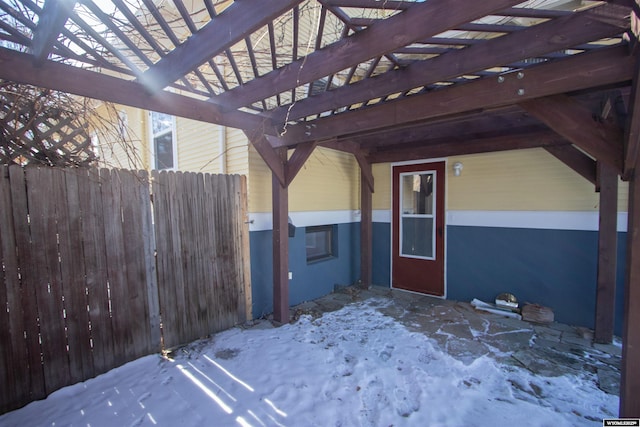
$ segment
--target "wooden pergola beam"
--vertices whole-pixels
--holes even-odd
[[[288,160],[285,165],[285,183],[288,187],[301,169],[306,161],[312,154],[317,144],[314,142],[309,142],[300,145],[296,147],[294,152]]]
[[[598,8],[562,17],[504,36],[491,39],[464,49],[453,50],[426,61],[418,61],[398,70],[388,72],[373,79],[367,79],[331,90],[277,109],[270,113],[274,121],[281,122],[286,116],[289,121],[336,109],[345,105],[351,105],[421,86],[443,81],[489,68],[497,64],[508,64],[526,58],[534,57],[584,43],[594,39],[614,36],[628,28],[627,8],[611,5],[603,5]],[[554,37],[547,36],[554,33]]]
[[[629,180],[627,247],[626,274],[624,296],[623,332],[620,396],[620,417],[640,417],[640,363],[640,326],[640,275],[640,177],[638,173],[633,173]],[[637,156],[631,169],[637,172],[640,165]]]
[[[253,2],[234,2],[226,9],[180,45],[175,48],[144,73],[141,78],[141,82],[154,91],[158,90],[183,77],[192,70],[224,51],[284,13],[288,10],[298,5],[303,0],[261,0],[258,8]]]
[[[368,159],[371,163],[378,163],[403,161],[471,154],[542,147],[562,145],[569,143],[553,132],[547,131],[542,131],[516,135],[508,135],[497,137],[474,139],[454,143],[442,142],[409,147],[374,151],[369,154]]]
[[[555,95],[557,96],[534,99],[518,104],[524,109],[537,118],[566,139],[584,150],[597,160],[605,163],[619,173],[622,173],[623,156],[622,135],[619,129],[594,120],[592,112],[577,102],[565,95]]]
[[[634,172],[634,168],[637,163],[637,159],[640,148],[640,59],[640,55],[638,55],[636,62],[628,112],[627,124],[624,137],[624,149],[625,153],[624,164],[623,179],[628,179]]]
[[[595,186],[597,185],[597,165],[595,161],[572,145],[545,146],[547,151],[583,177]]]
[[[28,84],[86,97],[173,115],[209,123],[249,130],[259,129],[264,132],[277,135],[277,131],[261,118],[251,114],[238,111],[223,112],[216,104],[168,92],[163,92],[153,95],[141,84],[59,63],[48,61],[37,67],[33,66],[32,56],[4,48],[0,48],[0,78],[14,82]]]
[[[286,156],[283,158],[281,152],[282,151],[286,152],[286,148],[275,149],[264,134],[252,134],[245,132],[249,140],[263,160],[280,184],[282,186],[286,188],[288,186],[285,172]]]
[[[75,0],[46,0],[41,13],[39,15],[39,20],[36,28],[33,33],[30,52],[34,57],[35,64],[41,64],[47,57],[52,50],[55,43],[59,35],[63,30],[66,22],[76,2]]]
[[[391,17],[308,55],[281,68],[217,96],[215,101],[232,109],[248,105],[332,74],[373,58],[379,57],[396,49],[418,40],[436,35],[451,28],[519,3],[517,0],[487,0],[480,2],[452,2],[445,0],[431,0],[423,3],[412,3],[409,10]]]
[[[531,67],[525,71],[519,79],[517,73],[502,76],[503,79],[487,78],[442,90],[411,96],[401,100],[393,101],[359,110],[321,118],[288,127],[287,132],[283,139],[287,145],[293,146],[305,141],[330,139],[336,137],[357,137],[359,133],[447,116],[460,113],[521,103],[526,100],[605,85],[628,81],[632,77],[635,59],[629,56],[625,45],[576,55],[563,59]]]

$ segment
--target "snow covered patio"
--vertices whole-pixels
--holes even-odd
[[[58,390],[47,398],[0,417],[1,426],[135,426],[140,425],[231,426],[493,426],[526,421],[526,425],[602,425],[602,419],[618,416],[620,346],[592,346],[588,331],[560,324],[541,326],[476,311],[470,305],[378,288],[365,291],[348,287],[319,300],[303,304],[294,310],[294,322],[275,329],[268,320],[255,321],[181,348],[164,358],[156,355],[144,357],[91,380]]]

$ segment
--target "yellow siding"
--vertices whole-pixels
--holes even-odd
[[[249,163],[248,140],[243,131],[233,128],[226,128],[227,147],[226,152],[227,162],[226,160],[227,169],[227,173],[232,174],[239,174],[247,176],[249,175]]]
[[[359,169],[357,163],[352,155],[323,148],[316,148],[299,173],[289,188],[289,210],[294,212],[309,211],[354,210],[359,209]],[[249,212],[271,212],[271,173],[257,152],[252,147],[249,151],[250,176],[249,185]]]
[[[449,159],[448,178],[448,210],[512,210],[535,211],[598,211],[599,197],[594,190],[594,186],[543,149],[523,150],[455,157]],[[626,211],[626,184],[620,184],[619,211]],[[451,165],[457,161],[463,162],[463,169],[460,177],[453,176]]]
[[[391,168],[389,163],[373,165],[374,185],[374,191],[372,199],[373,210],[386,210],[390,209],[391,203]]]
[[[182,118],[176,118],[176,125],[178,157],[178,164],[176,169],[183,171],[210,173],[220,173],[222,168],[220,161],[221,157],[219,139],[219,126]]]
[[[109,104],[102,104],[97,109],[100,118],[93,121],[94,134],[97,138],[97,149],[101,166],[106,167],[137,169],[146,168],[149,163],[149,153],[146,122],[146,112],[135,108]],[[118,129],[118,116],[122,119],[127,127],[123,129]],[[122,136],[117,136],[120,132],[124,134],[126,144],[122,140]]]
[[[447,210],[526,211],[597,211],[599,206],[599,195],[594,190],[594,186],[543,149],[531,149],[452,157],[447,159]],[[375,190],[373,201],[374,209],[389,210],[391,205],[391,183],[390,164],[374,164]],[[619,212],[627,212],[627,183],[619,182]],[[460,177],[453,176],[452,164],[459,161],[464,166]]]

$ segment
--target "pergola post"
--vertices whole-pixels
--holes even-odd
[[[627,246],[626,276],[624,298],[624,318],[621,379],[620,390],[620,417],[640,417],[640,362],[640,316],[640,185],[637,174],[630,176],[629,185]],[[635,171],[639,171],[637,161]]]
[[[360,261],[360,278],[362,287],[368,289],[372,284],[372,190],[367,182],[363,172],[361,172],[361,206],[360,241],[361,246]]]
[[[610,166],[598,161],[598,175],[600,187],[599,227],[598,238],[598,260],[596,306],[594,341],[598,343],[612,343],[614,328],[615,297],[617,258],[617,231],[618,173]]]
[[[273,284],[274,320],[279,323],[289,323],[289,296],[288,261],[288,187],[283,185],[278,178],[272,171],[272,202],[273,224]],[[286,159],[286,149],[281,151],[281,155]]]

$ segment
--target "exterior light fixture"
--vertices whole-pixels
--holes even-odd
[[[463,168],[463,164],[460,162],[455,162],[452,167],[453,168],[454,176],[456,176],[456,177],[461,175],[461,172]]]

